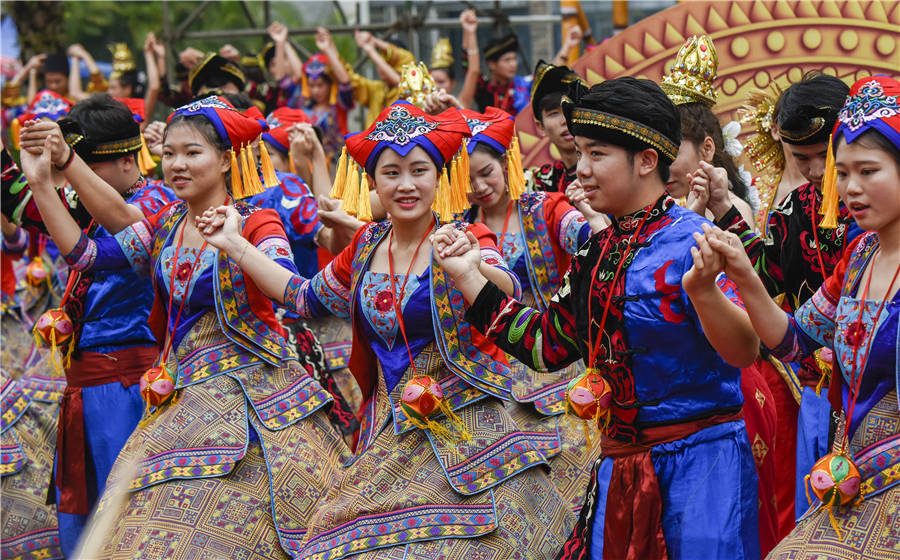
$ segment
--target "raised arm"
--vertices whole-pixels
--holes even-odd
[[[463,106],[469,108],[473,103],[480,74],[480,54],[478,46],[477,35],[478,20],[474,10],[464,10],[460,16],[460,22],[463,29],[463,38],[462,43],[466,56],[467,66],[462,88],[458,97]]]
[[[63,140],[58,124],[43,120],[27,124],[22,128],[21,139],[22,153],[31,150],[37,153],[48,145],[51,152],[48,156],[53,164],[64,173],[65,177],[72,185],[86,209],[100,225],[114,235],[126,227],[144,218],[143,212],[137,207],[127,203],[117,191],[96,174],[90,168]],[[51,139],[50,144],[45,143],[47,139]]]
[[[315,42],[317,47],[328,58],[331,69],[339,85],[345,85],[350,83],[351,79],[343,65],[332,37],[328,31],[323,27],[319,27],[315,36]]]
[[[374,64],[381,80],[386,83],[388,88],[396,87],[399,83],[401,78],[399,74],[381,55],[377,48],[377,44],[374,36],[370,32],[357,30],[354,35],[357,45],[370,59]]]
[[[581,42],[583,34],[582,30],[579,25],[574,25],[569,28],[560,50],[557,54],[553,61],[554,66],[562,66],[567,65],[570,51],[578,47]]]
[[[3,86],[3,103],[6,105],[16,105],[21,104],[12,101],[20,95],[20,88],[22,80],[27,76],[32,83],[29,83],[27,102],[34,98],[36,94],[36,75],[38,70],[43,64],[43,62],[47,55],[43,53],[32,56],[15,76]],[[35,91],[31,91],[32,85]]]
[[[70,67],[69,94],[72,99],[76,102],[86,98],[92,93],[105,91],[107,84],[101,72],[94,59],[86,49],[81,45],[76,43],[70,46],[67,54],[75,59],[74,63]],[[83,60],[88,69],[90,74],[91,84],[87,93],[83,91],[81,82],[80,73],[79,59]]]
[[[147,78],[146,90],[144,99],[145,105],[145,118],[141,125],[142,131],[149,122],[160,94],[161,86],[159,69],[156,60],[156,47],[157,41],[154,34],[151,31],[147,36],[143,49],[145,61]]]

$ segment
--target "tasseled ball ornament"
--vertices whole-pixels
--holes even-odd
[[[831,524],[840,539],[844,540],[833,512],[834,507],[846,505],[850,503],[858,496],[861,482],[861,475],[856,465],[845,454],[829,453],[821,458],[814,464],[810,473],[806,478],[813,492],[822,501],[822,506],[828,509]],[[807,499],[811,501],[807,491]]]
[[[445,441],[464,440],[469,439],[471,436],[462,422],[445,401],[443,390],[437,381],[428,375],[418,375],[411,378],[406,384],[401,395],[400,405],[412,424],[424,430],[428,429],[437,437]],[[453,428],[450,429],[430,418],[438,412],[443,413]]]
[[[430,415],[440,408],[444,396],[440,385],[432,378],[428,376],[418,376],[410,379],[405,386],[401,396],[401,407],[407,415],[420,421],[425,422]]]
[[[26,278],[29,285],[36,287],[49,281],[50,271],[43,258],[38,257],[31,261],[26,268]]]
[[[75,345],[72,340],[74,333],[74,325],[68,314],[61,308],[54,308],[43,313],[38,319],[33,328],[36,346],[50,348],[49,360],[59,378],[64,376],[64,367],[70,366],[72,353]],[[56,351],[69,342],[68,349],[64,357],[57,361]]]
[[[588,368],[585,372],[570,381],[566,391],[568,407],[578,417],[587,420],[609,416],[609,411],[612,400],[612,393],[609,385],[604,378],[592,368]]]
[[[172,396],[175,390],[175,382],[173,377],[166,366],[154,366],[146,371],[140,378],[140,393],[148,406],[158,407],[166,403]]]
[[[74,332],[74,327],[69,315],[62,309],[56,308],[47,311],[41,315],[35,324],[34,328],[34,332],[39,342],[43,346],[50,347],[63,345],[70,340]]]
[[[809,476],[810,485],[814,494],[825,504],[835,506],[848,504],[858,495],[861,481],[860,472],[850,459],[844,455],[829,453],[817,461],[814,465]]]

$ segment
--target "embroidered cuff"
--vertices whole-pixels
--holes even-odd
[[[771,354],[784,361],[792,362],[797,361],[803,357],[797,332],[798,328],[793,316],[788,316],[788,327],[781,342],[773,348],[770,349]]]
[[[3,234],[2,248],[3,252],[13,255],[23,253],[27,246],[28,237],[24,229],[17,227],[15,234],[11,238]]]
[[[90,269],[93,265],[97,256],[97,248],[96,243],[82,232],[78,241],[71,251],[62,257],[69,266],[71,270],[78,272]]]

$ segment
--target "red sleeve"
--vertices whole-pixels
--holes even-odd
[[[466,231],[473,233],[478,240],[481,247],[484,248],[490,248],[499,251],[497,245],[497,237],[488,227],[481,223],[474,224],[469,224]]]
[[[847,268],[854,252],[859,243],[867,235],[859,235],[851,242],[845,246],[840,260],[831,274],[825,281],[819,289],[825,292],[831,301],[837,302],[840,298],[841,293],[844,285]]]

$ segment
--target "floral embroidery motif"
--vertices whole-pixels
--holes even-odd
[[[173,301],[180,302],[185,299],[190,299],[193,289],[202,273],[208,268],[212,266],[215,256],[214,252],[210,250],[204,250],[195,269],[194,264],[197,257],[197,249],[189,248],[181,248],[178,257],[178,264],[174,263],[174,247],[169,246],[163,249],[161,258],[163,277],[167,292],[172,293],[174,288]],[[175,268],[174,274],[175,280],[175,287],[171,286],[172,270],[174,264]]]
[[[471,118],[467,118],[466,121],[471,131],[472,137],[482,132],[487,129],[491,124],[480,120]]]
[[[435,122],[429,122],[420,116],[413,117],[405,106],[399,105],[393,108],[386,119],[377,123],[375,129],[367,136],[367,140],[392,142],[401,145],[406,145],[414,138],[430,133],[439,125]]]
[[[391,289],[390,277],[386,274],[371,272],[366,272],[360,285],[363,315],[373,329],[386,344],[389,348],[393,348],[397,336],[399,325],[397,321],[394,295]],[[402,312],[413,293],[417,291],[420,283],[417,277],[410,275],[403,289],[400,284],[403,280],[403,275],[395,275],[396,280],[395,284],[398,291],[402,290],[403,298],[400,304]]]
[[[881,84],[873,79],[860,88],[857,94],[848,97],[838,116],[840,122],[844,123],[854,132],[871,121],[887,118],[900,114],[897,96],[890,96],[886,95]]]

